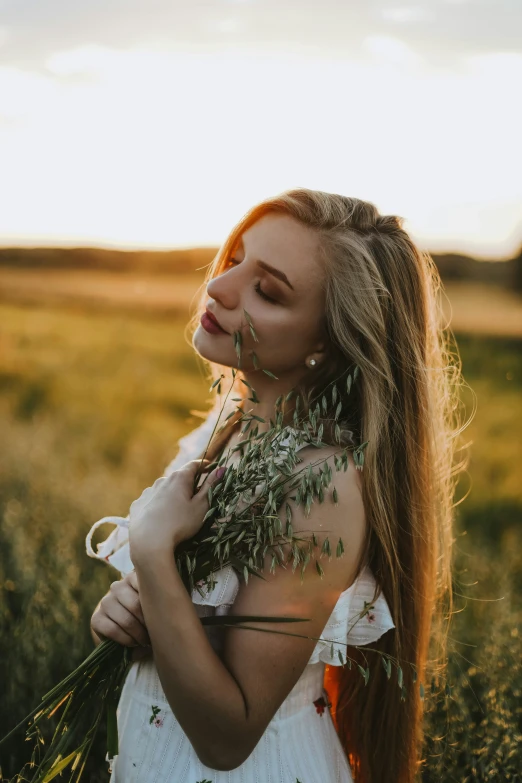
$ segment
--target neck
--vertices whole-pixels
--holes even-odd
[[[239,379],[236,386],[240,394],[235,394],[232,389],[230,397],[244,396],[244,402],[239,404],[245,412],[262,418],[264,422],[256,422],[260,433],[270,430],[270,419],[275,423],[276,415],[276,402],[279,397],[284,398],[302,378],[303,374],[300,368],[292,373],[273,373],[278,376],[276,379],[266,375],[261,369],[253,372],[242,371],[242,377],[249,383],[250,387],[245,386]],[[256,401],[251,401],[252,396]],[[254,389],[255,395],[250,388]]]

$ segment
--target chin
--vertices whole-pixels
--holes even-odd
[[[201,325],[198,325],[192,337],[192,346],[197,353],[203,358],[211,362],[222,364],[226,366],[230,366],[230,360],[226,361],[223,357],[220,356],[220,351],[216,350],[214,336],[206,332]]]

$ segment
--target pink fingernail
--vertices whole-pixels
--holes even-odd
[[[223,467],[219,467],[216,472],[216,477],[219,479],[224,475],[225,471],[225,467],[221,466]]]

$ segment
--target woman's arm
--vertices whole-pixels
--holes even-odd
[[[247,717],[243,695],[239,685],[212,648],[189,595],[180,578],[173,554],[161,553],[148,564],[136,563],[141,603],[151,642],[156,667],[167,699],[178,721],[191,742],[202,763],[214,769],[229,769],[232,741],[241,739],[247,727]]]
[[[145,622],[151,641],[156,666],[168,702],[201,761],[207,766],[220,770],[231,770],[243,763],[256,746],[271,719],[301,675],[315,646],[316,641],[241,629],[226,629],[223,660],[213,650],[191,600],[178,574],[173,553],[149,551],[133,554],[139,588],[139,594]],[[309,617],[311,622],[289,626],[258,623],[260,629],[284,630],[319,637],[341,592],[351,584],[364,534],[364,515],[361,497],[353,465],[345,472],[336,472],[332,459],[332,470],[338,494],[338,506],[328,499],[322,504],[314,504],[310,518],[304,517],[303,508],[292,505],[294,531],[315,531],[320,543],[325,534],[329,536],[333,545],[342,537],[346,548],[346,556],[323,563],[325,575],[321,580],[310,563],[301,584],[298,572],[276,567],[276,574],[264,573],[266,580],[252,578],[247,585],[241,585],[232,610],[234,614]],[[317,459],[317,450],[298,465],[300,469]]]

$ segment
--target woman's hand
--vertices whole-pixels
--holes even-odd
[[[110,639],[123,645],[137,648],[133,652],[133,660],[137,660],[147,654],[151,654],[150,640],[145,623],[139,596],[136,571],[132,571],[122,579],[111,584],[109,592],[103,597],[93,613],[91,620],[91,628],[100,639]]]
[[[180,543],[192,537],[200,530],[205,516],[209,509],[207,489],[221,478],[224,468],[217,468],[210,472],[193,495],[193,488],[196,471],[209,460],[190,460],[178,470],[157,480],[152,488],[148,488],[148,500],[141,502],[141,498],[131,505],[129,531],[130,557],[135,564],[143,557],[148,560],[155,555],[167,551],[173,552]]]

